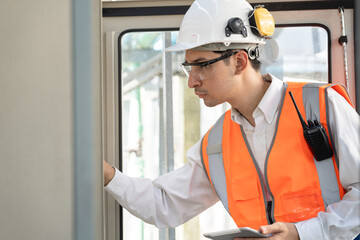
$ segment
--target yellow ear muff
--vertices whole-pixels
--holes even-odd
[[[253,33],[259,36],[264,37],[268,37],[272,35],[273,35],[275,28],[275,24],[274,19],[270,12],[266,9],[262,7],[255,7],[254,11],[250,12],[250,24],[257,29],[252,29]]]

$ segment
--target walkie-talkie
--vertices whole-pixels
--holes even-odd
[[[291,92],[291,90],[289,93],[298,114],[301,124],[302,124],[303,132],[305,139],[310,148],[310,149],[314,156],[317,161],[321,161],[329,158],[333,156],[333,151],[330,145],[328,137],[324,128],[316,119],[313,121],[309,119],[308,121],[307,119],[308,124],[305,122],[299,110]]]

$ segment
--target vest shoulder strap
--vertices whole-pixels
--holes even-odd
[[[306,115],[306,120],[318,120],[319,122],[323,122],[328,120],[328,113],[327,94],[326,92],[328,87],[338,86],[336,85],[320,83],[306,83],[303,87],[302,95],[303,103]],[[322,161],[317,161],[314,157],[313,159],[314,163],[316,167],[318,175],[322,193],[322,197],[324,201],[325,207],[330,204],[336,202],[340,201],[340,191],[335,167],[332,157]],[[325,102],[325,109],[326,113],[321,113],[320,106],[321,102]],[[326,116],[323,120],[322,114]],[[323,94],[322,91],[326,91]]]

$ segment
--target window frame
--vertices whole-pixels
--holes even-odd
[[[324,29],[327,33],[328,55],[327,59],[328,63],[328,83],[332,83],[332,68],[331,61],[332,57],[331,52],[331,32],[329,28],[326,25],[318,23],[298,23],[294,24],[276,24],[275,26],[275,30],[276,28],[287,27],[320,27]]]

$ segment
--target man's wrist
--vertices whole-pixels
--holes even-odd
[[[104,186],[108,185],[111,180],[112,180],[115,175],[115,168],[106,162],[104,160]]]

